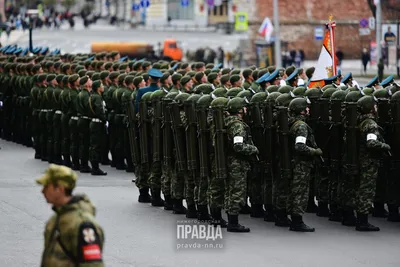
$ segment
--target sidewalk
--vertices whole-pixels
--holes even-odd
[[[367,64],[367,70],[366,75],[364,75],[363,70],[363,66],[361,62],[361,60],[343,60],[341,68],[343,75],[345,75],[350,72],[352,72],[354,78],[355,77],[361,77],[366,76],[368,77],[377,75],[378,71],[376,65],[371,66]],[[384,70],[384,74],[387,75],[393,75],[397,76],[397,68],[392,66],[389,67],[385,66]],[[307,68],[314,66],[314,68],[317,64],[317,60],[305,60],[305,61],[302,67]]]
[[[21,38],[24,36],[29,34],[29,32],[27,29],[25,32],[22,30],[15,30],[10,33],[10,36],[7,36],[6,32],[3,31],[0,38],[0,41],[2,45],[3,46],[16,44],[19,40]]]

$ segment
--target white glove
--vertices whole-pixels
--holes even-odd
[[[106,126],[108,129],[109,124],[108,120],[107,122],[106,120]]]
[[[0,107],[3,107],[3,103],[4,102],[0,101]]]

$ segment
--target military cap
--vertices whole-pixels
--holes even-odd
[[[61,83],[63,79],[65,76],[64,74],[58,74],[56,77],[57,83]]]
[[[150,66],[151,66],[151,62],[147,61],[144,61],[142,64],[142,68],[146,68]]]
[[[88,82],[89,78],[88,76],[83,76],[82,78],[81,76],[79,83],[81,86],[86,84]]]
[[[341,90],[339,90],[335,91],[331,96],[330,98],[331,102],[333,100],[337,100],[344,101],[347,94],[346,92]]]
[[[57,77],[55,74],[52,73],[47,75],[46,80],[47,82],[51,82],[53,80]]]
[[[270,75],[270,73],[266,72],[268,73],[266,73],[256,80],[256,83],[260,84],[266,81],[266,80]]]
[[[112,68],[114,71],[120,70],[119,69],[120,64],[118,63],[113,63]]]
[[[240,81],[241,77],[239,76],[241,75],[235,74],[231,76],[230,79],[230,83],[232,84],[236,82]]]
[[[149,81],[150,76],[146,73],[143,73],[142,76],[143,78],[146,82]]]
[[[259,70],[258,73],[257,79],[263,76],[267,73],[269,72],[265,69],[261,69],[263,70]]]
[[[211,69],[206,69],[204,72],[207,77],[211,72]]]
[[[128,64],[126,63],[122,63],[124,64],[120,64],[119,69],[120,70],[125,70],[128,66]]]
[[[361,92],[359,91],[352,91],[348,93],[345,98],[345,102],[349,102],[347,103],[354,102],[352,103],[356,102],[363,96]]]
[[[248,99],[252,99],[250,98],[254,95],[253,94],[250,90],[243,90],[241,91],[235,96]]]
[[[113,57],[117,56],[117,55],[120,53],[116,51],[112,51],[111,53],[110,51],[110,56]]]
[[[74,189],[76,185],[77,175],[72,169],[64,166],[54,165],[56,164],[50,164],[50,165],[48,169],[47,168],[44,175],[40,178],[36,180],[36,183],[45,186],[52,184],[60,186],[64,186],[66,188],[70,189]]]
[[[323,93],[321,98],[325,98],[330,99],[333,93],[337,91],[339,89],[334,88],[330,88],[326,90]]]
[[[68,63],[66,63],[61,66],[61,71],[65,73],[67,70],[71,68],[71,65]]]
[[[341,83],[344,83],[345,84],[349,82],[350,79],[351,81],[352,77],[352,73],[351,72],[349,73],[345,76],[343,78],[341,81]]]
[[[291,76],[291,75],[296,69],[296,67],[294,66],[290,66],[286,68],[285,72],[286,76],[289,76],[287,77]]]
[[[394,82],[394,77],[395,76],[391,75],[389,76],[379,84],[384,88],[390,85]]]
[[[184,70],[181,70],[177,71],[177,73],[183,76],[187,75],[186,74],[186,71]]]
[[[277,106],[281,106],[288,107],[290,103],[295,97],[294,97],[288,93],[284,93],[277,97],[275,102]]]
[[[101,80],[97,80],[93,82],[92,85],[92,90],[95,91],[99,88],[100,88],[102,84]]]
[[[124,80],[127,75],[128,74],[120,74],[118,77],[118,83],[121,84],[122,84]]]
[[[87,60],[86,61],[85,60],[83,64],[86,68],[87,67],[92,65],[92,61]]]
[[[212,86],[210,85],[212,84],[201,84],[197,86],[196,87],[194,90],[195,93],[198,94],[210,94],[213,90]]]
[[[102,80],[106,78],[110,75],[109,71],[102,71],[100,74],[100,79]]]
[[[241,91],[244,91],[244,89],[239,87],[236,87],[229,89],[226,94],[227,97],[234,97],[238,95]]]
[[[138,71],[132,71],[128,73],[129,75],[136,76],[137,72]]]
[[[395,92],[392,96],[390,101],[392,102],[390,103],[399,102],[400,100],[400,91]]]
[[[214,64],[213,63],[210,63],[206,64],[205,68],[206,66],[206,69],[213,69],[214,68]]]
[[[296,88],[292,91],[295,96],[304,96],[305,93],[307,89],[305,87],[301,86],[300,86]]]
[[[390,96],[389,91],[385,89],[379,89],[375,91],[371,94],[376,98],[379,99],[388,99]]]
[[[62,62],[58,61],[56,63],[55,61],[53,65],[54,67],[54,68],[58,69],[58,67],[59,69],[62,64]]]
[[[79,73],[76,73],[80,76],[78,77],[82,77],[86,75],[87,71],[83,69],[77,72]]]
[[[287,82],[291,82],[298,78],[299,72],[299,71],[300,70],[296,69],[284,80]]]
[[[212,81],[213,83],[216,78],[217,80],[218,74],[216,73],[211,73],[207,76],[208,82],[212,83]]]
[[[139,85],[144,79],[142,76],[136,76],[133,80],[133,85],[134,83],[135,87],[138,87]]]
[[[47,68],[53,67],[54,63],[50,61],[47,61],[45,65],[46,69]]]
[[[305,96],[309,97],[307,98],[315,99],[319,99],[321,97],[322,93],[321,89],[317,88],[312,88],[308,89],[305,93]]]
[[[160,70],[161,69],[169,69],[169,64],[168,63],[165,63],[161,64]]]
[[[222,75],[220,79],[220,80],[222,84],[227,84],[225,83],[229,82],[230,78],[230,75],[228,74],[224,74],[226,75]]]
[[[92,81],[95,81],[100,80],[100,73],[96,72],[92,75],[92,78],[91,76]]]
[[[221,72],[222,75],[229,74],[231,73],[231,69],[229,68],[223,68]]]
[[[254,70],[252,73],[253,80],[257,80],[258,78],[258,76],[259,70]]]
[[[362,91],[361,90],[361,94],[366,95],[372,95],[374,91],[374,89],[369,87],[364,87]]]
[[[92,76],[95,72],[96,71],[91,70],[89,71],[87,71],[86,75],[91,78]]]
[[[234,69],[236,70],[232,70],[230,74],[233,75],[240,75],[241,72],[240,69]]]
[[[194,77],[195,77],[195,79],[197,82],[201,82],[201,80],[205,74],[203,73],[205,72],[197,72]]]
[[[364,86],[366,87],[371,87],[375,85],[379,84],[379,78],[380,77],[376,76],[369,82],[367,82],[369,83]]]
[[[176,73],[172,75],[172,82],[175,83],[180,80],[183,76],[183,75],[179,73]]]
[[[104,61],[97,61],[96,64],[96,68],[99,69],[100,69],[100,67],[104,65]]]
[[[191,77],[186,75],[187,76],[183,76],[180,80],[181,85],[185,85],[187,83],[191,80]]]
[[[273,73],[276,69],[276,67],[274,66],[269,66],[268,65],[267,70],[269,73]]]
[[[112,80],[116,78],[120,75],[120,73],[116,71],[114,71],[109,74],[110,79],[112,79]]]
[[[131,75],[127,75],[124,80],[126,84],[127,85],[132,84],[135,78],[135,77]]]
[[[270,93],[267,97],[265,101],[266,103],[270,103],[275,104],[277,97],[278,97],[282,94],[278,92],[273,92],[271,93]]]
[[[305,72],[307,77],[309,78],[307,79],[311,79],[313,74],[314,74],[315,70],[315,67],[311,67],[305,70],[307,71]]]
[[[259,103],[263,104],[263,103],[266,99],[268,95],[268,93],[264,92],[259,92],[255,94],[251,97],[250,103]]]
[[[220,69],[215,69],[215,68],[211,70],[210,73],[218,73],[216,74],[220,73]]]
[[[180,67],[182,68],[180,69],[185,69],[190,66],[189,65],[189,64],[185,62],[186,63],[182,63]]]
[[[160,82],[163,83],[164,82],[171,76],[169,72],[165,72],[160,79]]]
[[[132,60],[128,62],[128,65],[130,69],[133,69],[133,66],[136,61]]]
[[[186,75],[191,77],[192,79],[196,74],[196,72],[194,71],[190,71],[186,73]]]
[[[321,88],[322,93],[323,92],[328,89],[332,88],[336,88],[331,84],[328,84],[324,86]]]
[[[38,77],[37,81],[40,82],[42,82],[46,80],[47,76],[47,74],[40,74]]]
[[[202,62],[198,62],[196,63],[195,64],[195,68],[197,69],[205,67],[205,64]]]
[[[244,69],[242,73],[243,77],[246,78],[250,77],[251,76],[253,71],[250,69]]]
[[[111,62],[106,62],[108,63],[105,63],[104,67],[107,71],[108,70],[112,67],[113,63]]]
[[[163,74],[160,70],[156,69],[151,69],[148,71],[148,75],[153,78],[156,79],[160,79],[163,75]]]
[[[161,69],[161,64],[159,63],[154,63],[152,67],[152,68],[157,69]]]
[[[280,73],[279,69],[276,69],[274,72],[270,73],[270,74],[266,80],[265,81],[270,83],[279,78],[280,77]]]
[[[134,63],[133,68],[135,70],[137,70],[142,67],[142,61],[138,61]]]
[[[68,81],[70,83],[72,83],[79,79],[79,75],[77,74],[72,74],[74,75],[70,75]]]

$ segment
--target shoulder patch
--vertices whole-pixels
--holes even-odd
[[[91,223],[86,222],[81,224],[79,228],[78,241],[78,250],[79,262],[85,262],[102,261],[101,241],[98,233],[94,225]]]

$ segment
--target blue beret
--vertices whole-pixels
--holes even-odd
[[[40,52],[42,54],[47,53],[49,49],[48,47],[44,47]]]
[[[171,68],[174,70],[176,70],[178,66],[178,64],[176,64]]]
[[[37,47],[33,49],[32,52],[32,53],[36,54],[40,52],[41,48],[42,47]]]
[[[156,69],[152,69],[154,68],[150,69],[148,72],[148,75],[151,77],[157,78],[161,78],[163,75],[163,74],[160,70]]]
[[[392,75],[389,76],[380,83],[381,86],[384,87],[385,87],[391,84],[391,82],[392,84],[394,80],[394,76]]]
[[[120,57],[119,62],[123,62],[129,58],[126,56],[121,58]]]
[[[377,83],[379,83],[378,76],[375,76],[369,83],[364,86],[366,87],[370,87],[376,84]]]
[[[14,54],[18,54],[22,52],[22,48],[17,48],[14,52]]]
[[[279,74],[279,69],[277,69],[269,75],[270,76],[264,81],[269,82],[277,78]]]
[[[349,73],[345,76],[344,77],[341,81],[342,83],[346,83],[350,80],[348,79],[352,79],[352,73],[351,72]]]
[[[94,56],[91,57],[85,60],[86,61],[92,61],[94,58]]]
[[[266,73],[256,80],[257,81],[255,82],[259,84],[265,81],[270,75],[268,72]]]
[[[300,69],[295,69],[292,74],[288,77],[287,77],[285,81],[288,82],[292,80],[296,77],[298,76],[299,70]]]
[[[222,63],[220,63],[215,66],[214,67],[212,70],[217,70],[221,68],[222,67]]]

